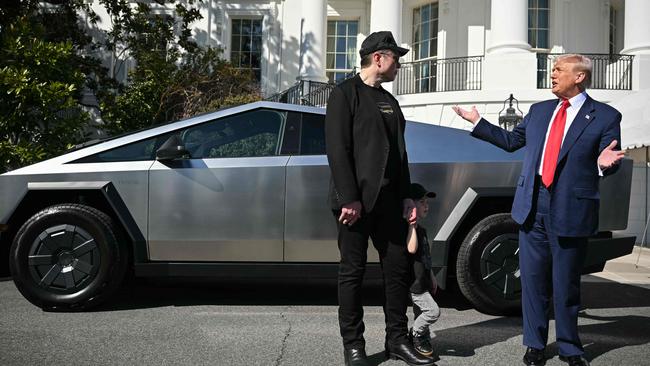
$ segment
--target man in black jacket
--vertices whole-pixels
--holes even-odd
[[[391,358],[404,360],[408,365],[433,365],[433,360],[416,352],[407,337],[407,310],[410,273],[405,240],[407,224],[416,222],[415,204],[409,197],[410,179],[404,137],[405,120],[396,99],[381,87],[381,83],[394,81],[399,65],[399,60],[408,50],[397,46],[390,31],[371,33],[363,42],[359,52],[361,57],[361,73],[339,85],[332,91],[328,103],[325,126],[327,155],[332,175],[330,190],[331,205],[338,225],[338,243],[341,256],[338,285],[340,331],[343,339],[345,364],[351,366],[368,365],[365,348],[361,287],[367,258],[368,237],[372,238],[373,243],[379,254],[383,271],[385,298],[384,308],[386,323],[386,355]]]

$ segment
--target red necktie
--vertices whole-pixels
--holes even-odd
[[[544,186],[548,188],[553,182],[559,154],[564,134],[567,113],[565,112],[570,105],[568,100],[562,98],[562,104],[553,121],[547,142],[543,160],[542,179]]]

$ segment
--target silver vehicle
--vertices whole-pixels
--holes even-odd
[[[339,259],[335,220],[327,201],[329,170],[324,150],[324,109],[267,102],[257,102],[168,124],[71,151],[61,156],[0,175],[0,250],[2,263],[8,263],[16,286],[29,301],[45,309],[75,310],[88,308],[106,300],[132,269],[136,276],[189,276],[270,278],[335,278]],[[517,228],[509,214],[524,152],[511,154],[469,136],[466,131],[412,122],[407,122],[406,137],[412,179],[437,193],[424,224],[429,233],[434,269],[442,289],[456,282],[462,292],[477,309],[494,314],[515,311],[520,305]],[[584,273],[602,270],[606,260],[630,253],[636,238],[612,236],[612,231],[626,228],[630,193],[632,163],[624,160],[619,171],[601,181],[600,233],[591,240]],[[372,264],[367,274],[378,275],[378,264]],[[371,248],[368,260],[378,262],[376,252]]]

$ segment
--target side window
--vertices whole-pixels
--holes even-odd
[[[261,109],[223,118],[186,129],[181,133],[181,137],[192,158],[213,158],[269,156],[277,155],[280,136],[281,131],[286,119],[286,112],[267,110]]]
[[[136,142],[123,146],[99,153],[73,161],[73,163],[87,163],[110,162],[140,161],[155,160],[155,151],[174,133],[169,133]]]
[[[325,154],[325,136],[324,132],[325,116],[318,114],[303,113],[301,135],[300,140],[301,142],[300,155],[318,155]]]

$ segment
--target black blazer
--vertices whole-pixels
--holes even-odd
[[[331,93],[328,102],[325,123],[326,150],[332,177],[330,184],[330,202],[333,210],[340,209],[342,205],[356,201],[361,201],[365,212],[370,212],[374,206],[380,191],[389,153],[389,143],[383,119],[374,99],[358,91],[366,86],[358,75],[339,84]],[[407,198],[410,179],[404,138],[405,120],[401,111],[398,107],[398,148],[401,164],[400,178],[398,184],[400,198]],[[396,105],[400,104],[391,96]]]

